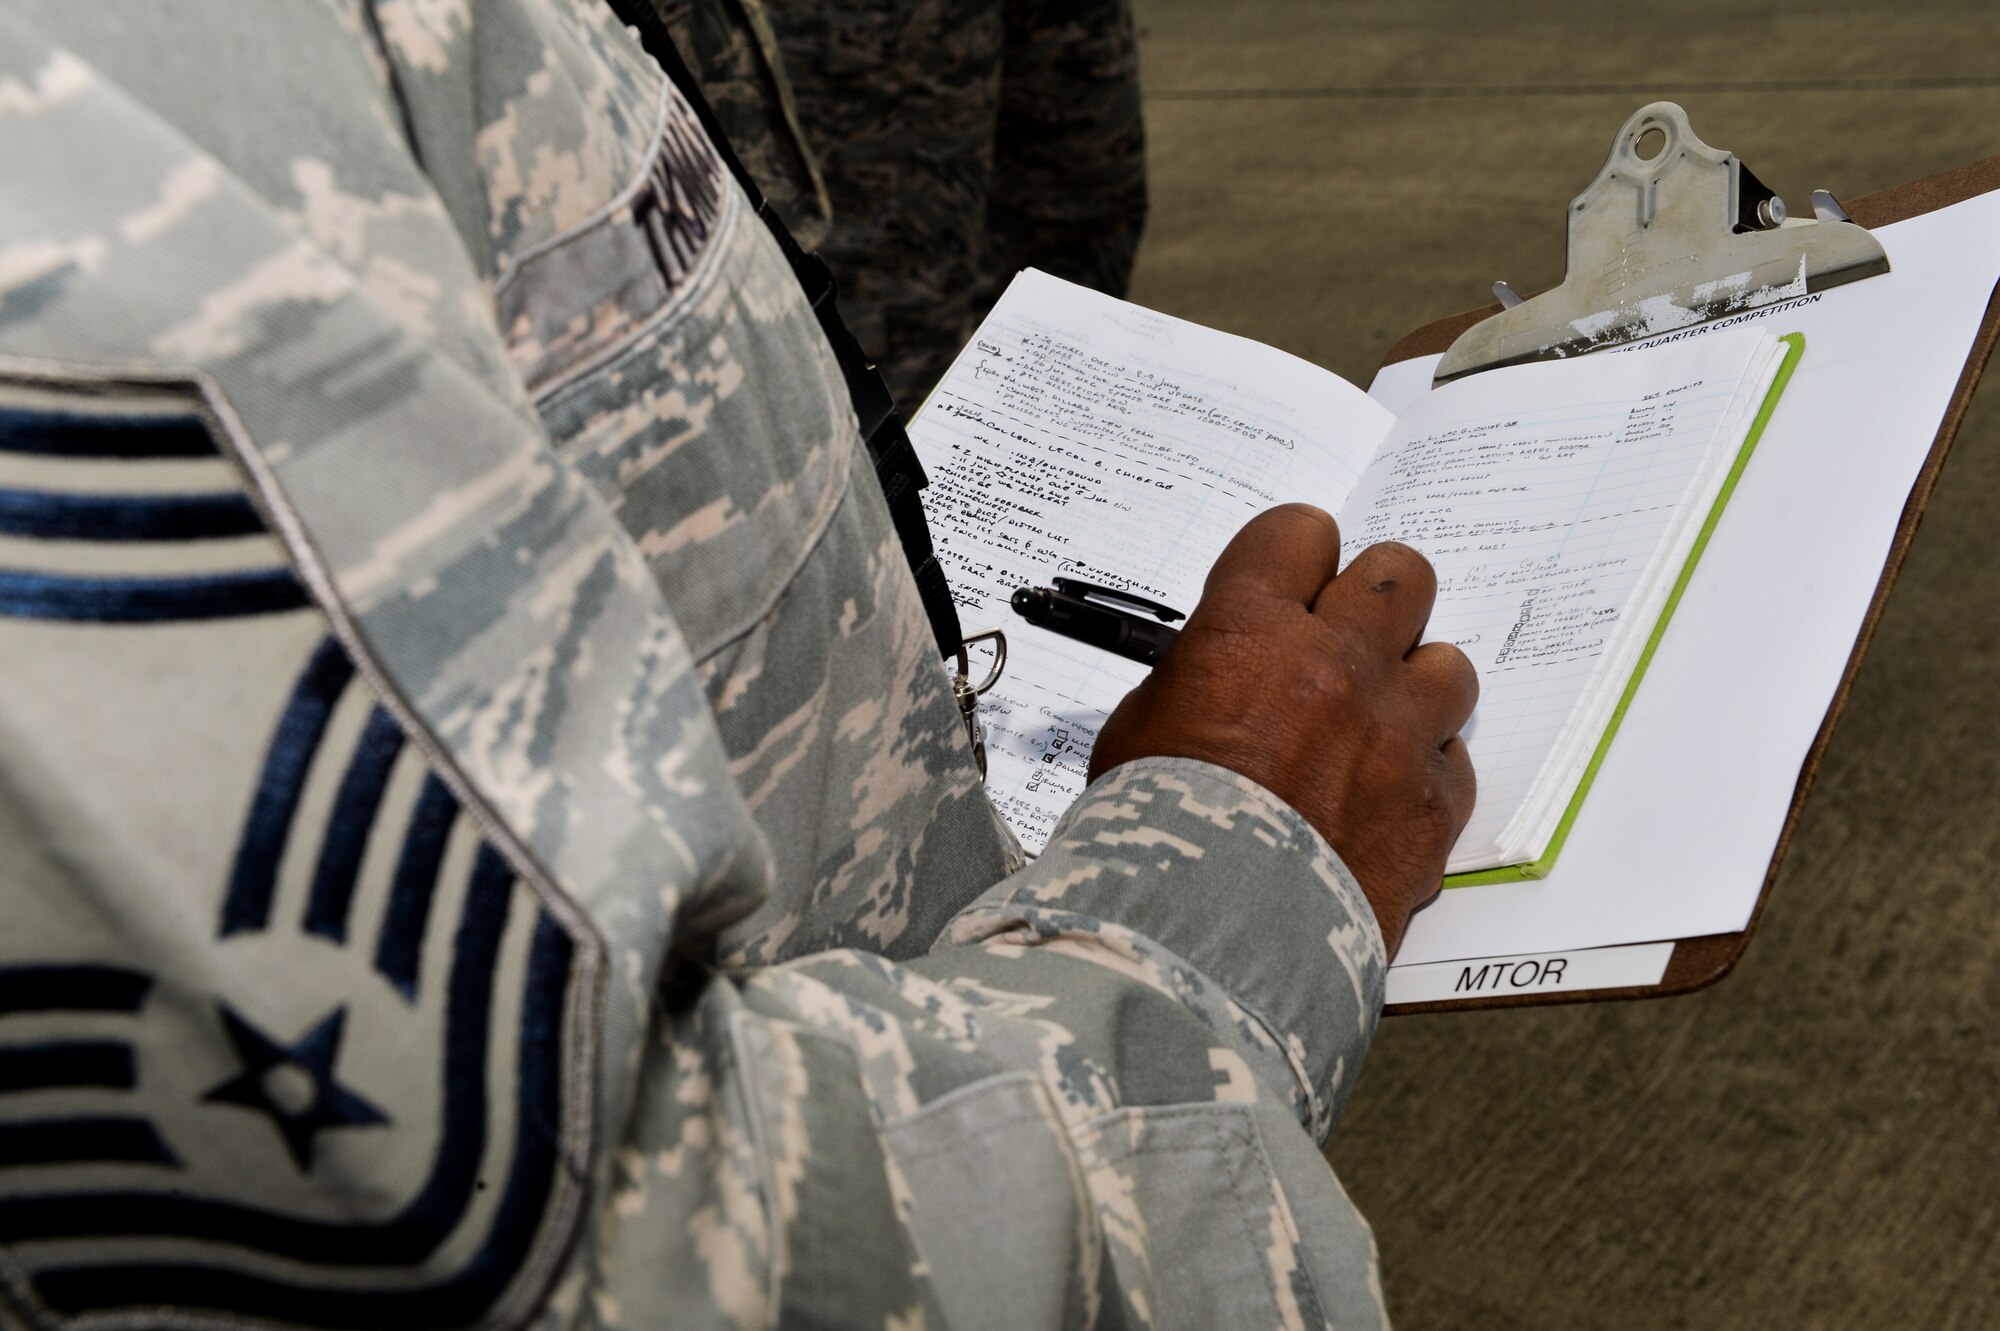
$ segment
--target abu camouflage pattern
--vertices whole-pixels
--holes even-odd
[[[804,250],[817,251],[824,239],[832,210],[818,161],[800,124],[789,75],[760,0],[632,0],[650,6],[664,22],[737,156]]]
[[[705,988],[673,1030],[682,1075],[648,1084],[608,1207],[594,1288],[633,1291],[654,1280],[716,1300],[703,1311],[675,1304],[690,1325],[763,1325],[779,1313],[836,1326],[1380,1326],[1371,1236],[1333,1181],[1302,1123],[1331,1124],[1350,1089],[1381,998],[1380,942],[1346,875],[1304,823],[1260,788],[1200,763],[1151,759],[1119,769],[1086,793],[1036,864],[987,890],[926,956],[901,964],[856,949],[821,953]],[[1309,952],[1311,969],[1225,989],[1219,976],[1298,964]],[[714,1192],[685,1186],[699,1160],[715,1161]],[[1285,931],[1312,941],[1291,954],[1269,939]],[[1289,892],[1265,897],[1249,884],[1283,879]],[[1144,918],[1151,936],[1118,921]]]
[[[1121,297],[1127,288],[1147,206],[1137,48],[1128,0],[646,0],[662,14],[750,171],[807,247],[819,249],[841,283],[841,311],[907,414],[919,405],[1015,273],[1029,265]]]
[[[1382,946],[1363,898],[1329,849],[1294,813],[1245,779],[1185,760],[1135,762],[1093,786],[1030,867],[987,802],[830,354],[788,270],[675,93],[603,7],[581,0],[414,0],[244,8],[218,0],[116,8],[21,0],[0,17],[0,1181],[0,1320],[42,1327],[1041,1326],[1378,1325],[1372,1241],[1319,1157],[1381,1006]]]

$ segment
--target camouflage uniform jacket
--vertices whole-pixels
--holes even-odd
[[[1027,868],[984,797],[828,351],[786,268],[675,92],[604,9],[585,0],[123,5],[17,0],[0,17],[0,1323],[71,1327],[981,1327],[1378,1325],[1373,1242],[1317,1153],[1350,1089],[1381,1003],[1382,945],[1365,901],[1326,844],[1266,791],[1205,764],[1144,760],[1099,781]]]

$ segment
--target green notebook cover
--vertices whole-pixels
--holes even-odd
[[[1699,560],[1804,350],[1804,337],[1795,333],[1781,337],[1788,349],[1764,401],[1702,527],[1614,711],[1544,854],[1533,862],[1446,875],[1442,886],[1452,888],[1544,878],[1552,869],[1588,793]]]

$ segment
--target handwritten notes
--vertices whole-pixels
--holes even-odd
[[[1454,382],[1420,399],[1397,423],[1337,513],[1353,551],[1377,540],[1400,540],[1426,553],[1437,570],[1440,594],[1427,636],[1459,644],[1482,675],[1481,705],[1464,733],[1480,782],[1479,804],[1451,859],[1452,871],[1532,860],[1552,835],[1782,357],[1775,340],[1760,330],[1741,330],[1687,347],[1515,367]]]
[[[1211,562],[1242,524],[1267,507],[1298,498],[1333,509],[1375,450],[1394,418],[1353,386],[1285,353],[1120,302],[1030,270],[1019,276],[911,425],[910,433],[932,482],[924,497],[940,556],[968,631],[996,623],[1009,634],[1011,664],[982,707],[989,748],[989,790],[1029,849],[1036,851],[1084,785],[1089,750],[1104,719],[1145,669],[1030,626],[1007,609],[1013,590],[1062,574],[1123,589],[1191,610]]]
[[[1145,668],[1030,626],[1007,609],[1013,590],[1071,575],[1191,610],[1212,560],[1246,520],[1273,504],[1301,499],[1336,513],[1350,556],[1376,540],[1403,540],[1436,565],[1441,589],[1428,637],[1459,643],[1482,674],[1482,702],[1466,734],[1480,778],[1479,806],[1451,861],[1453,871],[1532,859],[1554,829],[1724,477],[1778,361],[1769,334],[1747,329],[1657,351],[1511,368],[1470,378],[1425,396],[1399,420],[1336,376],[1268,347],[1142,309],[1029,270],[1016,280],[917,417],[909,431],[932,481],[924,501],[965,627],[1003,626],[1012,647],[1007,673],[985,701],[991,793],[1030,851],[1038,851],[1082,786],[1098,728]]]

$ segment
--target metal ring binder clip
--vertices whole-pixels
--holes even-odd
[[[959,708],[981,777],[986,777],[987,759],[982,727],[977,715],[978,698],[995,685],[1003,673],[1007,660],[1007,643],[1003,629],[993,627],[965,636],[957,651],[956,672],[952,682],[954,698]],[[995,656],[994,664],[982,682],[974,686],[970,681],[970,649],[975,643],[990,641],[994,644]]]

